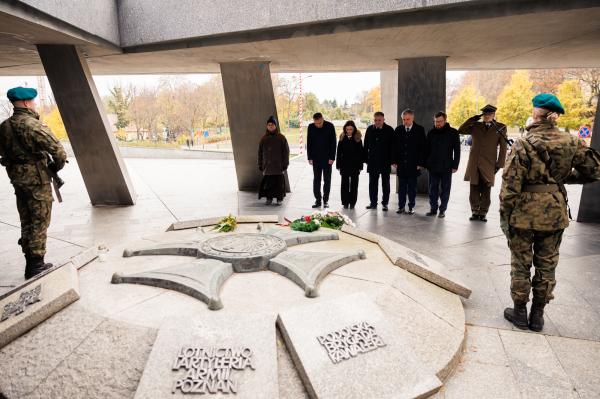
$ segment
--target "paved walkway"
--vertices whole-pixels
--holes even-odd
[[[502,318],[503,308],[511,303],[509,293],[509,253],[498,223],[497,201],[498,185],[492,191],[494,202],[487,224],[469,222],[468,184],[462,181],[462,169],[456,175],[446,219],[424,217],[428,209],[427,198],[419,196],[415,216],[395,215],[396,198],[391,199],[390,212],[365,210],[368,203],[367,176],[363,172],[356,210],[347,212],[360,227],[379,233],[442,261],[473,288],[472,298],[464,301],[468,333],[467,348],[463,360],[437,397],[442,398],[600,398],[600,243],[600,225],[573,223],[567,230],[562,243],[555,300],[548,308],[544,334],[535,334],[516,330]],[[312,210],[312,169],[299,159],[292,162],[289,171],[292,189],[283,206],[264,206],[253,193],[237,193],[233,161],[203,160],[127,159],[126,163],[137,191],[138,203],[132,207],[91,207],[75,160],[71,161],[61,176],[67,181],[63,191],[64,204],[55,204],[48,244],[48,260],[58,262],[91,245],[105,244],[109,247],[154,232],[162,232],[171,222],[221,214],[276,213],[294,218]],[[19,223],[12,189],[4,172],[0,176],[0,257],[3,261],[0,271],[0,293],[22,281],[24,261],[16,244],[19,234]],[[339,175],[334,173],[330,203],[333,209],[339,208]],[[573,213],[576,214],[581,187],[569,187]],[[461,167],[466,165],[466,152]]]

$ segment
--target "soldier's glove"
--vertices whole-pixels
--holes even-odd
[[[56,174],[58,172],[58,168],[55,162],[48,162],[48,169],[54,173]]]

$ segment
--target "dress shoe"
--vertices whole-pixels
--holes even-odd
[[[371,204],[367,206],[366,205],[366,209],[377,209],[377,205]]]
[[[476,214],[472,214],[472,216],[468,219],[471,221],[478,221],[480,220],[480,216]]]
[[[408,214],[411,215],[415,214],[415,212],[413,208],[409,208]]]
[[[323,208],[329,208],[328,202],[324,202],[323,204]]]
[[[402,214],[406,213],[405,209],[404,208],[400,208],[395,212],[398,214]]]
[[[438,218],[445,218],[445,213],[444,211],[440,211],[438,215]]]
[[[320,202],[316,202],[316,203],[312,205],[312,208],[319,208],[321,207],[321,203]]]
[[[430,211],[426,213],[426,216],[436,216],[437,214],[437,210],[433,210],[434,209],[430,210]]]
[[[387,205],[383,205],[382,208],[383,211],[388,211],[388,206]]]
[[[480,215],[479,218],[479,220],[483,222],[487,222],[487,220],[486,215]]]

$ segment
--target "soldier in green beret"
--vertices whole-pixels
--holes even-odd
[[[567,193],[563,184],[580,184],[600,180],[600,153],[587,147],[584,141],[558,129],[555,123],[560,114],[564,114],[564,110],[559,100],[552,94],[540,94],[533,98],[533,123],[527,127],[527,133],[524,138],[515,140],[503,172],[503,181],[500,196],[500,222],[511,252],[511,295],[515,307],[505,309],[504,317],[518,328],[541,331],[544,324],[543,312],[547,303],[554,298],[553,291],[556,284],[555,271],[559,258],[559,249],[564,229],[569,225],[569,215],[567,205]],[[526,305],[529,300],[532,291],[532,307],[528,318]],[[532,264],[536,268],[532,279],[530,271]]]
[[[34,98],[38,95],[34,88],[17,87],[9,90],[7,96],[14,108],[13,115],[0,125],[0,162],[5,168],[14,188],[21,226],[21,237],[19,241],[26,260],[25,279],[28,279],[52,267],[52,263],[45,263],[47,230],[50,223],[52,204],[51,176],[64,167],[67,158],[63,147],[51,132],[49,128],[39,120],[39,115],[35,110]]]

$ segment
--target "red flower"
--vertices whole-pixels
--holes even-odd
[[[304,218],[305,222],[309,222],[311,221],[311,217],[309,216],[305,216]]]

